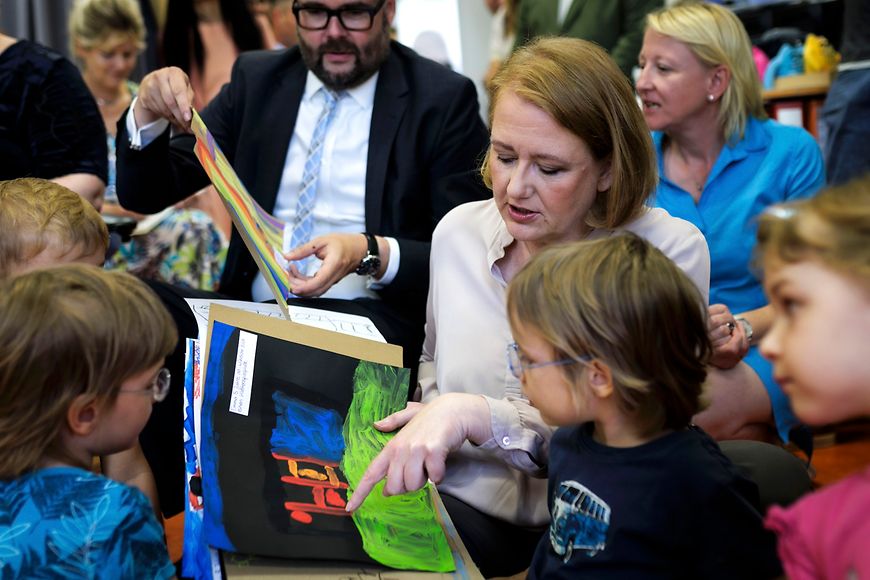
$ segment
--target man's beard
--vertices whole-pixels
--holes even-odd
[[[389,53],[389,27],[386,17],[383,18],[382,33],[374,37],[361,49],[351,42],[344,39],[331,39],[316,49],[306,44],[301,34],[299,40],[299,45],[302,56],[307,68],[317,76],[326,87],[337,91],[355,87],[361,84],[372,76],[386,59]],[[356,63],[351,70],[341,73],[332,73],[326,70],[323,64],[324,54],[328,52],[342,52],[353,54]]]

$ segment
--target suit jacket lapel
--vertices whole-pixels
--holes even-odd
[[[296,63],[289,67],[286,75],[278,82],[270,99],[266,100],[260,137],[272,144],[257,148],[263,154],[259,178],[261,196],[258,201],[269,213],[273,210],[283,174],[286,158],[296,121],[305,86],[307,70],[300,57]]]
[[[366,226],[369,231],[376,232],[381,230],[385,179],[390,155],[399,125],[407,106],[408,90],[407,82],[394,51],[392,49],[389,57],[381,67],[376,87],[370,131],[366,178],[365,211]]]

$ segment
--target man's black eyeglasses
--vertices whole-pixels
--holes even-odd
[[[330,9],[318,4],[301,4],[294,2],[292,9],[297,21],[298,26],[307,30],[322,30],[327,28],[332,17],[337,17],[343,28],[350,31],[363,31],[371,29],[374,17],[384,5],[387,0],[379,0],[375,6],[368,6],[361,4],[356,4],[336,9]]]

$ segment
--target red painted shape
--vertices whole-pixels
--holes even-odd
[[[292,519],[304,524],[309,524],[314,520],[311,514],[304,511],[291,511],[290,515]]]
[[[341,496],[335,489],[327,489],[326,491],[325,500],[327,505],[332,506],[344,507],[346,503]]]

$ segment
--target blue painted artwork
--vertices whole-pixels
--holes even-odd
[[[199,394],[195,392],[201,370],[200,361],[200,348],[197,340],[187,338],[184,389],[184,441],[185,463],[185,491],[186,497],[183,536],[182,573],[184,577],[200,580],[212,580],[221,576],[214,573],[214,563],[218,555],[209,548],[204,539],[203,518],[203,507],[200,465],[196,445],[194,410],[194,400]]]
[[[346,446],[343,435],[343,418],[335,411],[306,403],[281,392],[275,392],[272,397],[275,406],[276,426],[273,430],[270,442],[273,457],[278,464],[284,499],[284,508],[292,522],[305,525],[314,524],[316,518],[332,517],[347,518],[351,516],[344,509],[347,503],[348,483],[339,465]]]
[[[248,415],[230,412],[240,329],[216,320],[211,330],[202,413],[201,465],[204,509],[204,536],[210,546],[236,552],[292,558],[340,560],[372,564],[376,563],[366,552],[352,518],[344,510],[347,498],[347,481],[338,466],[344,451],[342,425],[353,399],[353,377],[360,360],[258,333]],[[339,517],[320,517],[325,514]]]

